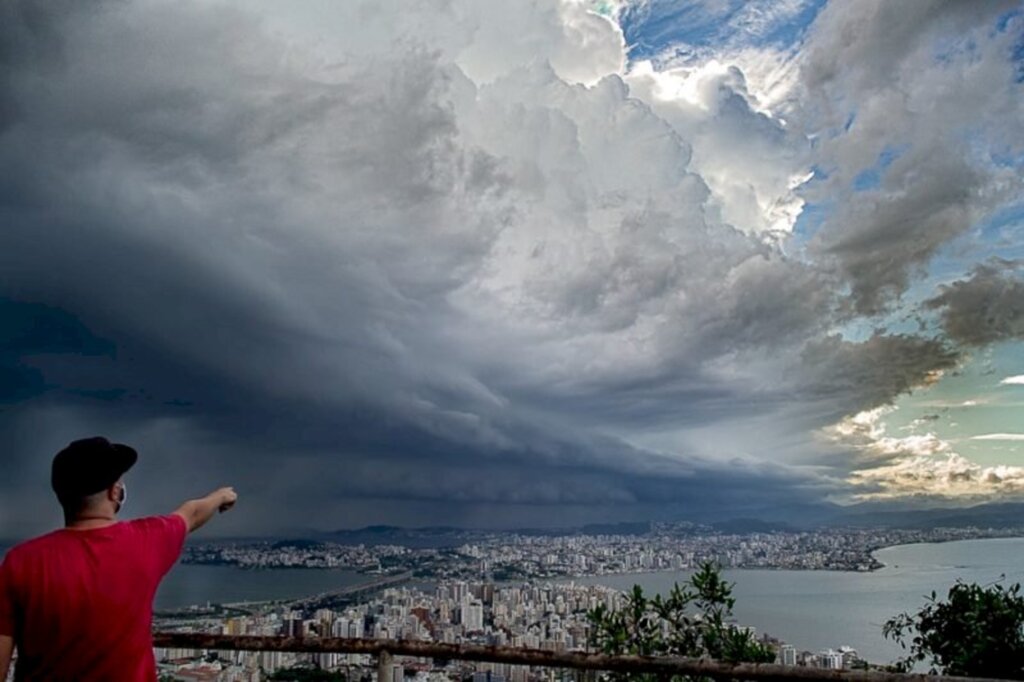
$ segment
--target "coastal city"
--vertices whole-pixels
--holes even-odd
[[[592,651],[587,613],[599,605],[612,609],[622,607],[623,595],[614,589],[595,585],[580,585],[573,582],[509,585],[444,581],[429,591],[413,587],[388,588],[361,603],[324,607],[330,598],[325,595],[316,609],[307,601],[272,604],[198,607],[171,615],[157,615],[156,629],[166,631],[243,635],[388,639],[493,645],[557,651]],[[224,652],[190,649],[156,649],[157,662],[165,679],[243,682],[292,678],[303,671],[337,672],[339,680],[370,680],[377,672],[377,662],[366,654],[257,652]],[[551,679],[552,670],[527,666],[395,658],[391,679],[398,682],[410,677],[421,682],[471,679],[475,682],[525,682]],[[777,651],[777,663],[836,669],[868,667],[849,646],[817,652],[801,651],[761,633],[751,633]]]
[[[488,579],[498,581],[523,580],[684,569],[709,561],[726,568],[869,571],[882,566],[871,554],[882,547],[905,544],[1017,536],[1022,529],[969,527],[916,529],[826,529],[798,532],[724,533],[698,524],[654,524],[647,533],[624,535],[534,535],[472,532],[471,541],[445,547],[415,548],[392,544],[346,546],[333,542],[307,540],[196,545],[187,547],[181,561],[188,564],[230,565],[245,568],[347,568],[367,573],[411,573],[414,577],[428,579]]]
[[[592,651],[589,611],[600,605],[613,610],[623,604],[624,594],[606,586],[579,583],[576,578],[660,571],[688,571],[709,560],[724,568],[741,568],[870,571],[881,566],[871,551],[889,545],[1015,536],[1021,529],[945,528],[922,530],[876,529],[836,529],[802,532],[721,533],[693,524],[657,525],[644,534],[539,536],[467,532],[468,542],[452,547],[414,548],[392,544],[350,545],[306,540],[188,546],[183,561],[195,564],[236,566],[254,570],[290,568],[345,568],[367,573],[367,582],[336,591],[276,602],[200,605],[157,613],[156,629],[165,632],[276,636],[361,638],[492,645],[559,651]],[[300,679],[295,671],[316,671],[347,680],[370,679],[377,671],[375,660],[364,654],[305,654],[274,652],[222,652],[194,649],[159,649],[158,662],[166,679],[243,681]],[[551,678],[552,672],[543,668],[421,659],[394,660],[394,682],[413,676],[416,680],[469,679],[479,682],[523,682]],[[841,669],[878,667],[861,659],[856,650],[838,641],[832,649],[810,651],[772,637],[770,632],[757,633],[742,623],[731,623],[771,647],[779,664]]]

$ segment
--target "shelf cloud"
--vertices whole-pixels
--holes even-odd
[[[822,430],[940,380],[977,348],[1022,340],[1024,287],[1015,262],[971,255],[947,281],[921,298],[907,295],[939,255],[1020,196],[1020,169],[989,151],[1020,148],[1019,85],[1011,52],[1022,20],[999,1],[966,11],[957,3],[920,3],[905,16],[876,1],[738,18],[751,44],[646,59],[635,56],[624,27],[629,5],[598,11],[586,3],[358,2],[334,5],[139,1],[86,3],[9,2],[0,11],[0,164],[18,171],[0,176],[0,323],[0,424],[7,435],[0,535],[16,535],[55,518],[45,485],[50,456],[70,439],[99,432],[138,447],[137,504],[156,511],[199,487],[232,483],[259,503],[224,526],[229,534],[378,523],[451,523],[499,526],[732,514],[851,496],[906,472],[897,466],[906,449],[867,456],[884,468],[866,474],[864,455],[842,438],[821,439]],[[797,18],[807,22],[787,46],[756,41]],[[895,312],[921,321],[916,328],[889,322]],[[757,67],[760,52],[771,56],[772,73]]]

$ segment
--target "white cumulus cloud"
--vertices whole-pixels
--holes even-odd
[[[827,441],[849,449],[854,456],[848,479],[851,484],[862,489],[851,497],[856,500],[900,499],[909,496],[984,500],[996,497],[1015,497],[1024,492],[1024,467],[1003,465],[983,466],[966,458],[955,451],[953,444],[931,433],[899,437],[887,436],[883,419],[896,409],[891,407],[870,410],[846,418],[821,432]],[[990,434],[974,437],[975,440],[1024,440],[1024,434]]]

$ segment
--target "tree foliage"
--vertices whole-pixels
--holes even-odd
[[[958,581],[949,591],[946,601],[939,601],[933,591],[925,606],[914,614],[902,613],[887,621],[882,628],[884,634],[910,653],[896,664],[900,670],[910,670],[916,663],[927,662],[933,674],[939,672],[951,675],[1014,679],[1024,679],[1024,600],[1019,583],[1006,587],[998,583],[986,586]]]
[[[727,622],[731,615],[735,600],[732,596],[732,585],[724,580],[718,567],[710,562],[702,565],[685,585],[675,584],[666,597],[658,595],[648,599],[639,585],[634,586],[621,609],[609,609],[603,603],[588,613],[591,645],[606,654],[615,655],[629,654],[647,656],[669,655],[710,658],[727,662],[773,662],[776,656],[770,648],[756,641],[751,633]],[[651,675],[617,675],[613,679],[647,680]]]

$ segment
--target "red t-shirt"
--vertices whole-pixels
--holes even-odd
[[[0,568],[0,635],[13,636],[18,654],[15,677],[17,681],[78,682],[151,682],[157,679],[152,646],[152,603],[159,582],[178,559],[187,531],[185,520],[177,515],[138,519],[91,530],[59,530],[21,544],[9,550]]]

